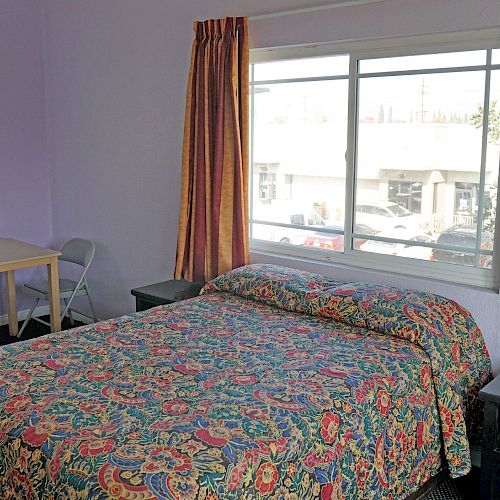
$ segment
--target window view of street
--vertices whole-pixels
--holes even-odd
[[[349,56],[324,57],[254,64],[252,68],[252,170],[251,235],[253,239],[329,252],[358,251],[486,268],[491,268],[500,154],[500,69],[488,70],[486,50],[360,60],[356,75],[357,91],[354,192],[354,201],[348,218],[353,224],[351,241],[344,242],[344,227],[346,219],[346,182],[348,138]],[[483,134],[485,109],[489,133]],[[493,50],[492,64],[500,58],[499,51]]]
[[[343,233],[344,226],[347,131],[348,82],[349,60],[347,56],[297,60],[254,65],[254,80],[265,82],[254,86],[253,131],[252,220],[265,223],[253,223],[251,229],[252,238],[295,245],[307,245],[343,251]],[[320,234],[325,241],[323,246],[313,238]],[[333,80],[314,80],[324,78],[326,68]],[[282,81],[287,78],[286,83],[268,83],[276,80]],[[339,232],[342,239],[342,244],[338,242]],[[309,81],[295,81],[305,79]]]

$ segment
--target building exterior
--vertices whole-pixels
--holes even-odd
[[[357,203],[384,201],[394,202],[421,216],[432,232],[437,233],[456,225],[473,223],[477,217],[481,156],[481,130],[470,124],[444,123],[366,123],[360,123],[358,134],[357,173],[355,193]],[[342,223],[344,219],[345,185],[346,124],[340,123],[327,123],[260,126],[256,130],[254,153],[252,211],[254,220],[288,223],[293,214],[313,211],[331,223]],[[499,145],[490,144],[488,148],[485,188],[485,205],[497,194]],[[485,206],[485,220],[493,216],[490,206]]]

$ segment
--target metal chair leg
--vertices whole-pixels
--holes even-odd
[[[17,337],[21,337],[21,335],[26,327],[31,318],[36,307],[40,299],[38,297],[33,304],[22,326],[17,335]]]
[[[70,323],[71,326],[74,326],[74,321],[72,311],[68,306],[68,304],[67,299],[63,299],[65,306],[66,311],[67,309],[67,313]],[[61,318],[62,320],[65,318]]]
[[[97,323],[98,321],[93,304],[88,287],[86,283],[85,282],[85,286],[86,292],[89,302],[91,308],[92,314],[94,321],[95,322]]]

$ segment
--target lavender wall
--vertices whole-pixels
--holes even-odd
[[[230,15],[246,15],[318,4],[317,0],[273,1],[271,8],[268,1],[224,0],[188,1],[147,0],[87,0],[83,2],[69,2],[65,0],[45,0],[46,31],[47,103],[50,126],[51,179],[54,238],[56,245],[77,234],[97,242],[97,260],[89,279],[95,290],[101,317],[115,316],[133,310],[130,288],[171,277],[174,265],[178,214],[184,96],[192,36],[192,19]],[[259,21],[251,23],[251,44],[257,47],[471,29],[500,25],[500,5],[497,0],[388,0],[382,3]],[[493,293],[472,291],[466,288],[401,277],[308,265],[312,269],[354,279],[367,279],[433,290],[457,299],[473,311],[485,333],[497,371],[500,367],[500,345],[497,332],[499,297]],[[293,262],[297,266],[307,267],[304,263]]]
[[[35,0],[0,0],[0,7],[0,237],[11,237],[43,245],[50,245],[52,240],[51,213],[45,119],[43,48],[42,39],[42,14],[40,2]],[[16,272],[16,280],[20,285],[23,281],[41,278],[43,272],[40,268]],[[21,310],[27,308],[30,301],[18,292],[18,305]],[[6,312],[2,282],[0,293],[0,316]]]

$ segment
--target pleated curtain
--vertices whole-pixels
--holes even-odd
[[[242,17],[229,17],[224,19],[194,22],[195,38],[193,43],[186,99],[182,168],[182,187],[175,277],[195,281],[206,281],[226,271],[248,263],[248,157],[249,59],[247,19]]]

